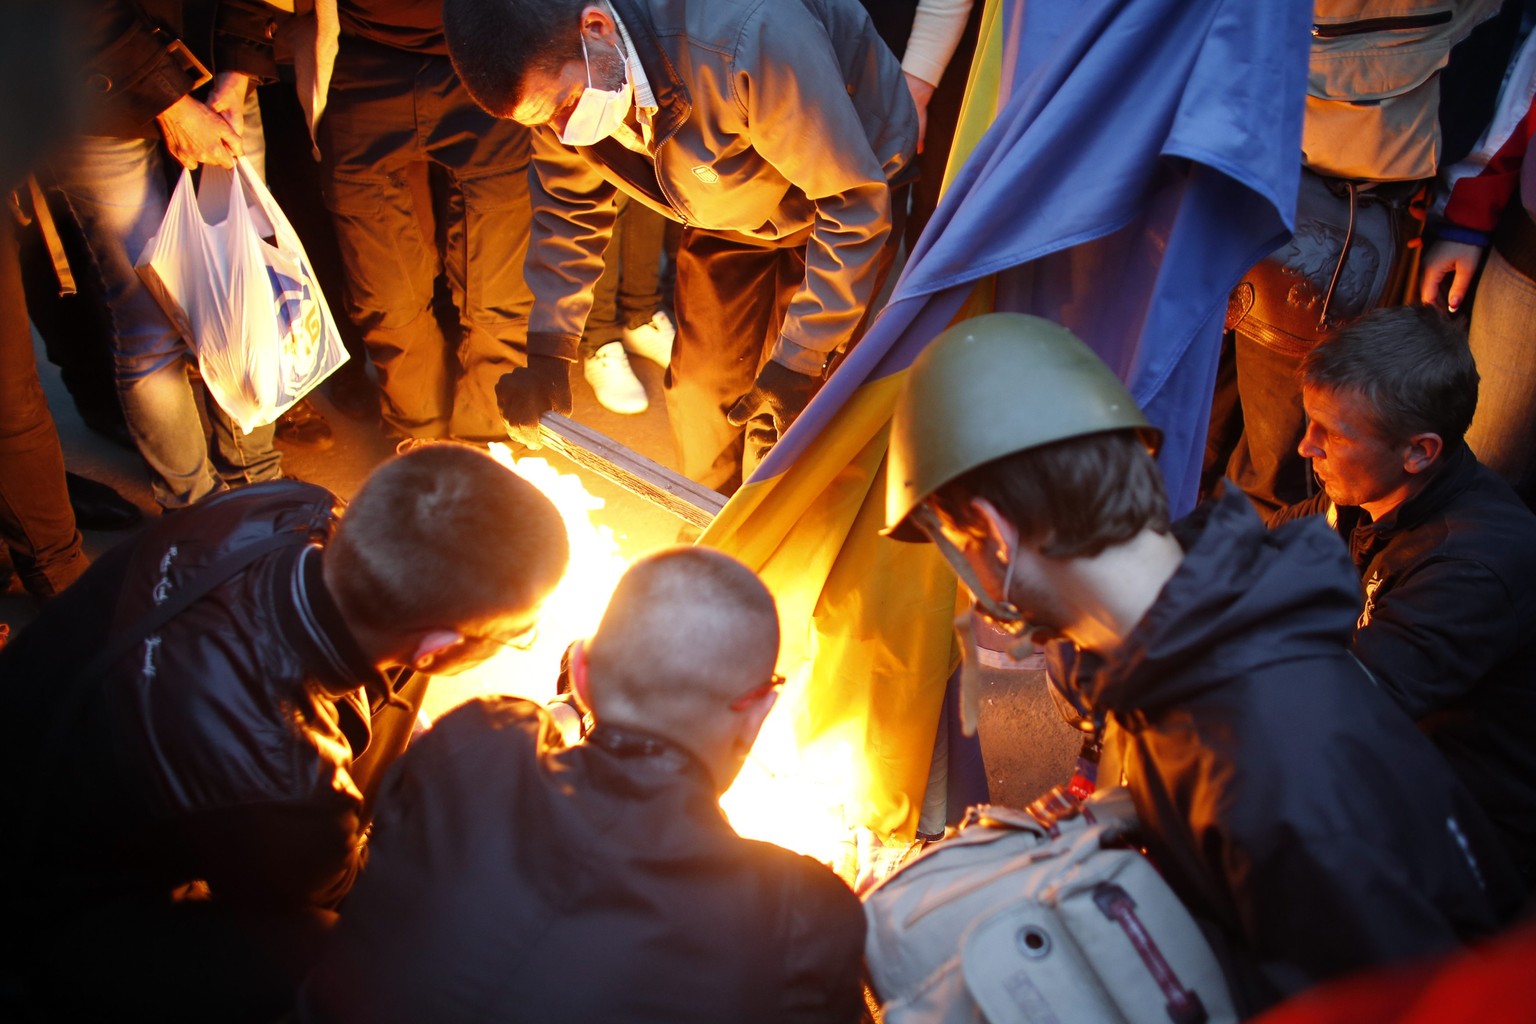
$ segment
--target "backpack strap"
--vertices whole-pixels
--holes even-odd
[[[307,542],[308,534],[302,531],[285,531],[229,552],[206,568],[166,600],[150,609],[129,629],[122,631],[87,664],[62,685],[72,687],[70,706],[58,725],[70,720],[89,692],[89,680],[100,676],[114,663],[197,601],[268,553]]]

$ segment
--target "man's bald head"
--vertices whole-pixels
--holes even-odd
[[[588,697],[598,724],[627,725],[664,736],[700,756],[718,776],[727,766],[719,761],[742,731],[741,712],[732,710],[733,701],[772,678],[780,640],[777,613],[772,597],[753,571],[726,555],[703,547],[679,547],[655,553],[633,564],[620,581],[588,650]]]

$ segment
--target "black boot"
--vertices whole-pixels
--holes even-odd
[[[141,510],[108,485],[70,472],[65,473],[69,500],[79,528],[93,530],[122,530],[136,525],[143,519]]]

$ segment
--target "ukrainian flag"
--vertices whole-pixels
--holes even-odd
[[[885,452],[893,400],[915,355],[952,321],[993,309],[1033,313],[1065,324],[1119,373],[1166,441],[1160,461],[1177,514],[1190,509],[1197,484],[1227,293],[1245,270],[1290,236],[1301,163],[1300,136],[1312,4],[1304,0],[988,0],[943,200],[905,266],[888,305],[809,407],[701,539],[756,568],[775,594],[786,629],[781,664],[797,682],[786,698],[798,743],[822,750],[822,770],[842,788],[844,818],[895,841],[912,838],[929,769],[944,683],[958,659],[949,630],[958,599],[955,579],[931,545],[906,545],[882,538]]]

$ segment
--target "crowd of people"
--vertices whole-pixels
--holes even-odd
[[[585,725],[573,736],[528,700],[474,699],[424,729],[418,715],[426,686],[527,638],[568,564],[568,538],[550,501],[474,446],[508,437],[535,446],[540,415],[570,411],[577,367],[609,410],[637,414],[651,403],[628,358],[661,364],[680,471],[725,495],[738,488],[859,339],[887,274],[929,212],[981,13],[967,0],[793,0],[314,0],[290,13],[255,1],[95,0],[56,42],[84,46],[84,129],[1,165],[63,276],[73,255],[106,337],[102,351],[64,361],[111,381],[103,420],[141,455],[161,515],[88,565],[60,448],[38,380],[29,321],[45,322],[7,217],[0,251],[0,535],[39,615],[0,648],[0,686],[26,727],[7,745],[0,1015],[21,1020],[861,1020],[866,922],[857,895],[823,864],[734,834],[718,808],[778,696],[779,611],[751,569],[705,547],[670,547],[630,566],[594,635],[568,650],[566,676]],[[1014,312],[972,316],[937,336],[907,374],[891,425],[885,531],[893,542],[934,543],[993,628],[1044,646],[1054,687],[1103,752],[1097,785],[1128,790],[1146,854],[1206,934],[1241,1016],[1300,1021],[1415,1012],[1401,970],[1504,935],[1503,957],[1527,957],[1530,930],[1517,927],[1536,882],[1536,516],[1530,511],[1536,368],[1522,351],[1536,258],[1536,34],[1515,45],[1523,3],[1459,0],[1399,19],[1317,3],[1295,238],[1249,271],[1232,293],[1199,509],[1174,522],[1155,459],[1162,438],[1109,368],[1064,326]],[[313,405],[246,433],[206,394],[190,344],[133,267],[168,205],[170,170],[245,161],[315,209],[293,217],[316,255],[356,358],[333,395],[401,444],[349,502],[283,474],[282,445],[329,443]],[[1483,132],[1443,132],[1442,71],[1462,44],[1506,77],[1457,109]],[[260,92],[298,97],[283,138],[318,161],[300,176],[270,161]],[[1393,61],[1404,88],[1369,98],[1358,92]]]

